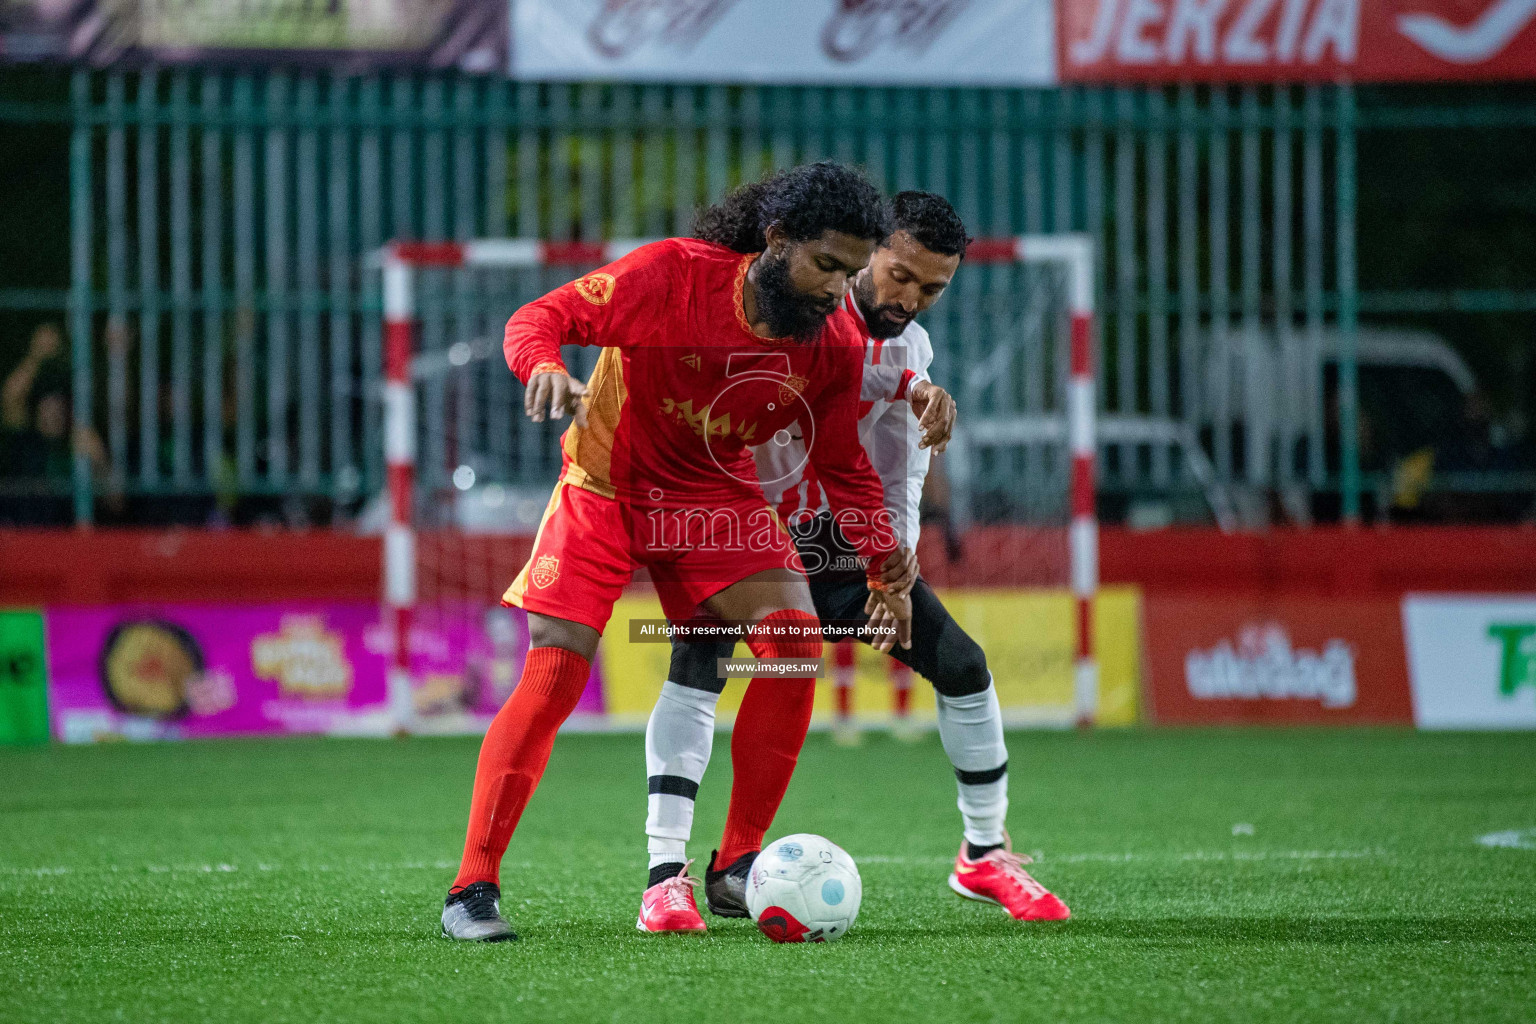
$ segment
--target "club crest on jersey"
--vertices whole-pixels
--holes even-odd
[[[603,305],[609,302],[615,290],[616,282],[613,275],[601,272],[594,272],[574,281],[574,288],[582,298],[594,305]]]
[[[807,378],[796,375],[790,374],[780,382],[778,392],[780,401],[787,405],[798,399],[809,382]]]
[[[547,588],[559,578],[559,561],[557,556],[544,555],[538,558],[530,574],[531,581],[541,589]]]

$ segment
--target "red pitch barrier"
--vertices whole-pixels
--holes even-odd
[[[1536,728],[1536,665],[1527,648],[1536,618],[1536,529],[1412,528],[1374,530],[1338,528],[1229,535],[1206,529],[1173,529],[1142,534],[1111,528],[1101,532],[1102,573],[1106,584],[1132,584],[1141,590],[1140,662],[1146,719],[1163,724],[1416,724],[1433,728]],[[309,602],[382,602],[381,540],[335,532],[107,531],[0,531],[0,607],[53,607],[178,603],[245,605]],[[1014,528],[980,528],[968,532],[954,561],[936,532],[925,536],[920,553],[926,578],[939,587],[1012,588],[1042,585],[1017,553],[1032,550],[1031,537]],[[492,568],[491,576],[509,580],[528,557],[529,538],[426,535],[417,544],[475,545],[474,561]]]
[[[1105,584],[1134,584],[1148,591],[1398,595],[1407,591],[1512,592],[1536,590],[1536,528],[1429,528],[1277,530],[1261,534],[1228,534],[1197,528],[1136,532],[1106,526],[1101,537],[1101,572]],[[22,605],[157,601],[374,600],[380,596],[380,540],[336,532],[73,530],[0,530],[0,604]],[[1013,528],[977,528],[966,535],[959,561],[946,560],[942,537],[926,533],[920,552],[925,576],[936,585],[996,587],[1030,585],[1013,566],[999,563],[993,553],[1008,546]],[[468,538],[491,548],[496,562],[518,567],[526,560],[529,542],[525,537]]]

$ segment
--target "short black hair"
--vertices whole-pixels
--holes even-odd
[[[761,180],[737,187],[718,203],[699,212],[695,222],[694,236],[748,254],[766,249],[765,228],[776,223],[793,241],[816,239],[829,230],[880,243],[890,233],[890,215],[875,186],[857,169],[832,161],[823,161],[772,173]]]
[[[893,230],[906,232],[923,247],[941,255],[959,255],[963,258],[967,248],[972,239],[967,233],[963,222],[950,203],[943,197],[934,193],[921,191],[903,191],[895,195],[891,202]]]

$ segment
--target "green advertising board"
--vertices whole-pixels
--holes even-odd
[[[0,610],[0,745],[45,743],[49,737],[43,615],[37,610]]]

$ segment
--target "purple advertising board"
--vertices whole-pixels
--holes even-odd
[[[117,737],[142,739],[251,734],[366,732],[387,730],[389,713],[383,655],[368,649],[366,634],[379,620],[376,604],[302,606],[145,605],[50,609],[48,615],[51,715],[55,737],[70,743]]]
[[[503,73],[507,54],[507,0],[338,0],[322,4],[297,4],[272,0],[234,3],[229,0],[0,0],[0,62],[83,61],[98,65],[124,63],[297,65],[351,73],[382,67],[438,68],[485,73]]]
[[[403,709],[390,706],[386,672],[394,640],[382,625],[378,606],[371,603],[264,605],[151,604],[49,609],[47,613],[50,718],[53,735],[64,742],[279,734],[385,735],[399,727]],[[430,731],[476,731],[484,728],[517,683],[527,648],[526,616],[519,610],[494,607],[456,615],[439,614],[412,627],[411,644],[413,681],[411,725]],[[586,720],[605,711],[600,666],[596,665],[576,712]]]
[[[482,728],[509,697],[521,673],[529,644],[528,616],[522,609],[500,606],[455,605],[450,602],[418,607],[413,617],[409,649],[413,692],[413,714],[422,728],[453,728],[456,722],[473,729],[463,718],[480,718]],[[584,717],[605,713],[601,652],[593,661],[589,682],[573,714]],[[387,629],[377,622],[366,633],[366,647],[382,657],[393,651],[393,640]]]

